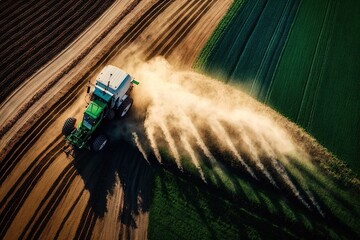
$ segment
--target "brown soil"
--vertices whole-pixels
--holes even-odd
[[[83,238],[110,239],[118,238],[147,239],[147,231],[152,181],[154,170],[142,156],[134,146],[120,138],[115,138],[110,141],[105,151],[95,154],[88,152],[78,153],[75,158],[67,155],[61,151],[65,144],[60,133],[64,120],[71,115],[80,118],[85,104],[85,86],[88,80],[93,80],[98,71],[106,64],[122,65],[126,59],[138,57],[146,59],[162,54],[173,64],[183,68],[189,68],[232,2],[211,0],[193,1],[182,0],[170,1],[156,1],[118,0],[99,18],[64,50],[24,82],[0,104],[0,159],[1,163],[0,220],[0,238],[13,239],[28,237],[39,239],[60,239]]]

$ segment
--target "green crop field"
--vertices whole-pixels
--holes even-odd
[[[150,239],[285,239],[299,239],[305,236],[318,239],[325,238],[338,238],[342,237],[351,238],[345,225],[309,214],[309,212],[296,210],[294,206],[290,207],[284,197],[276,197],[266,191],[260,190],[253,193],[258,203],[250,203],[244,198],[235,198],[223,192],[198,184],[191,184],[187,181],[165,170],[159,170],[154,183],[154,195],[150,210],[149,229],[148,234]]]
[[[214,168],[207,166],[205,161],[200,161],[207,183],[203,182],[197,172],[185,156],[182,160],[184,173],[178,170],[174,161],[166,150],[162,150],[161,154],[165,165],[171,172],[158,168],[153,191],[153,199],[150,210],[149,233],[149,239],[237,239],[241,238],[260,239],[277,239],[281,238],[294,239],[305,236],[317,238],[346,238],[350,239],[359,234],[358,230],[360,226],[357,220],[360,213],[358,202],[359,195],[356,190],[333,179],[312,166],[295,162],[286,164],[285,168],[293,182],[300,190],[299,195],[313,206],[304,206],[299,199],[293,196],[285,183],[275,187],[270,184],[265,184],[253,179],[249,179],[246,175],[225,164],[220,168]]]
[[[360,2],[326,0],[322,1],[296,0],[263,1],[236,0],[213,34],[194,65],[196,68],[228,83],[246,90],[253,96],[266,103],[304,128],[326,147],[358,173],[360,169],[358,158],[360,154],[360,102],[357,96],[360,92],[360,84],[357,78],[360,74],[360,22],[358,18]],[[290,158],[286,161],[275,159],[282,166],[267,169],[278,178],[279,187],[249,177],[246,173],[231,165],[231,160],[227,160],[228,156],[221,153],[215,157],[219,160],[219,165],[214,165],[203,159],[199,160],[199,167],[203,172],[202,180],[188,156],[182,156],[181,161],[183,170],[179,171],[169,151],[163,148],[161,154],[164,164],[172,171],[158,170],[154,186],[153,200],[150,211],[149,239],[296,239],[300,238],[353,239],[359,236],[359,220],[360,213],[358,180],[354,174],[339,163],[323,165]],[[330,176],[324,168],[337,170]],[[255,168],[255,175],[261,175],[263,171]],[[216,148],[207,142],[211,151],[216,152]],[[300,191],[294,194],[294,188]]]
[[[155,195],[150,213],[149,239],[241,239],[245,238],[256,239],[266,238],[266,236],[270,234],[275,237],[287,236],[289,238],[293,238],[293,234],[286,229],[253,214],[235,204],[214,195],[195,186],[189,185],[186,181],[175,177],[170,173],[161,169],[155,181]]]
[[[195,67],[207,73],[233,85],[239,85],[251,94],[274,108],[304,128],[322,144],[338,157],[349,165],[356,173],[360,173],[360,103],[359,99],[360,87],[360,23],[359,19],[360,1],[346,1],[324,0],[317,1],[303,0],[259,1],[237,0],[234,4],[205,47],[196,62]]]
[[[360,22],[359,18],[360,6],[360,1],[304,1],[299,14],[287,43],[265,100],[269,104],[277,108],[281,112],[305,128],[323,144],[342,160],[346,161],[355,172],[360,173],[360,102],[359,98],[360,90]]]

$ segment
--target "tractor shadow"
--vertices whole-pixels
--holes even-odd
[[[130,120],[127,116],[124,120],[115,120],[106,125],[104,132],[108,137],[108,141],[104,149],[99,152],[92,152],[87,150],[76,153],[74,161],[74,165],[84,182],[86,190],[88,190],[90,194],[89,202],[93,212],[97,218],[103,218],[106,212],[113,210],[107,207],[109,197],[114,196],[114,189],[119,184],[122,192],[120,199],[116,199],[120,205],[119,217],[119,221],[127,226],[136,228],[136,216],[149,211],[152,197],[152,188],[156,171],[144,158],[137,148],[131,143],[131,139],[120,133],[126,131],[126,122]]]

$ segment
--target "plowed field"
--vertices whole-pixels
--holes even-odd
[[[113,137],[105,152],[97,154],[80,152],[75,159],[61,151],[65,144],[60,132],[64,120],[69,116],[80,117],[85,101],[84,87],[86,83],[93,78],[103,66],[110,63],[121,65],[127,59],[139,57],[146,59],[159,55],[165,56],[170,62],[176,62],[179,67],[187,67],[191,65],[208,38],[230,5],[230,1],[205,0],[201,1],[129,1],[65,1],[1,2],[1,40],[0,53],[2,57],[1,64],[1,102],[0,109],[1,187],[0,238],[10,239],[21,238],[33,238],[37,239],[52,238],[68,239],[72,238],[129,239],[143,239],[147,237],[147,225],[152,183],[154,171],[134,146],[118,137]]]

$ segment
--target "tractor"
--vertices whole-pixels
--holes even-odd
[[[88,104],[84,112],[82,119],[78,125],[77,128],[75,127],[76,119],[72,117],[68,118],[65,122],[62,129],[62,133],[65,137],[66,141],[70,144],[73,149],[88,149],[94,151],[99,151],[103,149],[108,140],[106,136],[100,132],[101,127],[104,122],[104,119],[112,120],[116,115],[121,118],[125,116],[133,104],[133,99],[129,96],[134,84],[138,85],[139,84],[134,78],[124,71],[112,65],[107,65],[102,70],[97,77],[93,92],[90,94],[90,87],[89,85],[87,92],[91,96]]]

